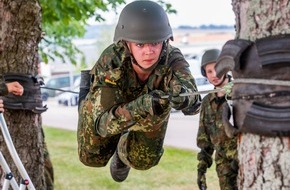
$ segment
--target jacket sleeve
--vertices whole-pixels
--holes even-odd
[[[213,160],[212,156],[214,151],[214,147],[211,141],[210,136],[208,133],[207,127],[205,123],[206,123],[205,119],[205,105],[203,101],[200,114],[200,119],[198,132],[197,137],[197,145],[200,149],[200,151],[198,154],[197,158],[199,162],[198,165],[198,171],[203,172],[201,173],[206,173],[208,167],[209,168],[212,164]]]
[[[148,132],[153,129],[153,126],[157,127],[161,126],[164,122],[164,117],[166,117],[170,111],[170,108],[161,115],[163,116],[156,116],[145,112],[135,111],[141,107],[132,106],[139,100],[136,99],[129,102],[119,102],[121,96],[117,95],[121,93],[118,88],[110,85],[111,86],[101,86],[95,87],[94,93],[88,95],[87,100],[83,103],[87,103],[87,107],[90,107],[92,115],[92,119],[94,122],[94,131],[98,134],[103,137],[115,135],[120,133],[125,130],[130,128],[136,131],[144,131]],[[143,126],[141,127],[135,127],[137,126]]]
[[[188,62],[187,62],[179,49],[175,48],[170,53],[169,60],[169,64],[171,64],[171,67],[173,75],[172,79],[170,83],[171,84],[175,84],[179,83],[187,89],[187,92],[197,92],[197,86],[196,86],[194,78],[191,73]],[[201,98],[200,94],[195,96],[189,96],[189,102],[188,106],[181,110],[186,115],[193,115],[198,113],[199,111],[200,106],[201,102]],[[174,80],[178,80],[179,81],[174,81]]]

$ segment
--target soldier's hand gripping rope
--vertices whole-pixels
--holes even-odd
[[[188,106],[189,99],[188,96],[179,96],[184,93],[188,93],[187,89],[181,85],[179,84],[173,86],[169,96],[168,97],[168,98],[170,102],[171,107],[177,110],[180,110],[187,106]]]
[[[231,82],[229,83],[222,88],[217,88],[212,90],[198,91],[194,92],[190,92],[183,90],[181,90],[181,94],[180,92],[177,96],[169,95],[164,95],[160,97],[163,99],[167,99],[173,97],[175,98],[174,100],[178,97],[180,97],[194,96],[202,94],[214,93],[222,91],[225,91],[227,96],[229,96],[231,94],[231,90],[233,85],[233,83]]]
[[[149,112],[150,115],[161,115],[163,112],[168,106],[168,100],[164,100],[160,98],[163,94],[164,96],[164,92],[160,90],[154,90],[148,94],[145,94],[137,98],[136,100],[132,101],[125,105],[126,109],[130,111],[130,114],[134,117],[138,117],[138,115],[142,116],[146,116]],[[116,110],[117,114],[122,111],[120,110],[123,108],[120,108]]]

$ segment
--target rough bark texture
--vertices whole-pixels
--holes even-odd
[[[18,73],[34,75],[37,75],[38,57],[38,45],[41,35],[41,9],[38,0],[0,0],[0,75],[7,73]],[[43,137],[41,131],[41,115],[30,111],[16,110],[7,110],[4,114],[5,119],[15,146],[20,158],[30,177],[36,189],[44,189],[44,183],[43,168],[44,164],[43,157]],[[19,174],[14,163],[13,162],[8,151],[2,135],[1,133],[0,140],[1,150],[13,173],[14,173],[15,179],[19,181]]]
[[[290,137],[267,137],[251,134],[244,134],[241,134],[239,146],[239,154],[240,166],[238,182],[239,180],[239,189],[244,190],[283,190],[290,189]],[[258,39],[279,34],[290,34],[290,0],[232,0],[233,9],[236,16],[236,37],[254,41]],[[284,106],[289,106],[290,102],[285,102]]]

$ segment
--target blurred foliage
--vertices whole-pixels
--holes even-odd
[[[85,28],[88,24],[87,22],[89,18],[93,18],[97,22],[102,22],[106,20],[101,16],[106,12],[113,11],[117,13],[116,9],[122,5],[126,4],[126,0],[77,0],[79,1],[71,0],[40,0],[40,4],[42,8],[42,24],[43,38],[39,46],[40,53],[42,58],[42,61],[46,63],[50,60],[54,61],[57,58],[64,62],[69,61],[76,66],[78,60],[85,61],[83,53],[72,43],[72,39],[83,37],[86,31]],[[160,3],[168,13],[176,13],[176,12],[169,3],[159,0],[158,3]]]
[[[77,38],[84,36],[85,32],[85,28],[88,19],[93,17],[98,22],[104,21],[104,18],[100,15],[103,13],[112,10],[116,10],[117,7],[126,2],[123,0],[77,0],[79,1],[71,0],[40,0],[40,4],[42,8],[42,23],[43,39],[40,44],[40,53],[43,61],[47,63],[49,59],[54,60],[56,57],[61,59],[64,63],[68,59],[72,64],[76,64],[77,57],[83,54],[72,42],[72,39]]]
[[[171,4],[166,2],[167,1],[158,0],[157,2],[162,6],[167,13],[172,14],[176,14],[177,12],[172,6]]]

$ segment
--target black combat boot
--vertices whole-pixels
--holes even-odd
[[[112,160],[110,166],[110,172],[112,177],[116,182],[120,182],[124,181],[127,177],[129,173],[130,169],[130,167],[123,163],[120,159],[118,155],[117,150],[116,150],[112,158]]]

